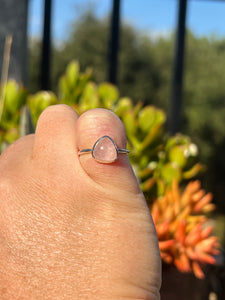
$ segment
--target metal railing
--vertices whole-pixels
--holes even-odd
[[[188,0],[178,0],[178,5],[177,32],[176,39],[173,74],[172,86],[169,121],[169,130],[172,135],[178,131],[179,131],[181,120],[182,98],[183,80],[184,60],[185,38],[186,17],[187,3]],[[120,28],[120,0],[112,0],[111,27],[108,50],[108,81],[116,85],[117,81],[117,74]],[[42,53],[41,88],[45,90],[50,88],[50,66],[51,32],[51,12],[52,0],[45,0],[45,7],[43,33]]]

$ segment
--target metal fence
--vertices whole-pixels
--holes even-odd
[[[173,1],[177,1],[177,23],[174,56],[172,80],[170,103],[170,108],[168,128],[171,134],[174,134],[179,131],[181,122],[182,98],[183,82],[184,64],[185,44],[186,22],[186,15],[188,4],[191,0],[175,0]],[[120,28],[120,8],[122,0],[112,0],[111,27],[108,49],[109,56],[108,67],[108,81],[115,84],[117,83],[117,73],[119,44]],[[51,14],[52,0],[45,0],[44,28],[43,33],[42,56],[41,86],[42,89],[49,89],[50,85],[50,62],[51,40]],[[192,0],[193,1],[225,1],[223,0]]]

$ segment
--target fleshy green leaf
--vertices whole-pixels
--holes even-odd
[[[182,168],[186,165],[187,161],[187,159],[185,155],[185,151],[186,147],[182,145],[178,145],[173,147],[172,147],[169,152],[169,160],[176,163]]]
[[[87,110],[99,107],[99,99],[98,94],[97,87],[93,82],[89,82],[86,86],[80,99],[79,106],[79,111],[82,112],[86,111]]]
[[[103,83],[99,85],[98,90],[99,95],[102,103],[104,107],[110,109],[115,103],[118,99],[119,95],[118,89],[116,87],[109,83]]]
[[[152,106],[147,106],[140,111],[138,121],[139,121],[139,125],[142,131],[143,130],[145,132],[149,132],[154,126],[163,124],[165,120],[165,116],[163,112],[160,110]]]
[[[164,179],[166,183],[171,184],[174,179],[178,181],[180,181],[181,177],[181,171],[177,164],[169,163],[167,163],[162,167],[161,172],[162,179]]]
[[[55,93],[45,91],[41,91],[36,94],[29,97],[29,106],[34,124],[36,124],[38,119],[40,115],[44,109],[51,105],[57,104],[58,102],[58,100],[54,94]]]
[[[67,82],[70,88],[74,88],[76,84],[79,77],[79,69],[80,71],[79,63],[76,61],[72,61],[68,66],[66,70],[66,76]]]

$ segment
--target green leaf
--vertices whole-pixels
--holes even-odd
[[[128,111],[128,112],[124,114],[123,119],[124,124],[128,135],[130,136],[134,136],[136,134],[137,128],[137,122],[134,115],[132,111]]]
[[[185,155],[185,151],[187,147],[182,145],[178,145],[173,147],[172,147],[169,152],[169,160],[176,163],[182,168],[186,165],[187,161],[187,159]]]
[[[133,112],[134,111],[129,111],[125,113],[124,114],[122,120],[123,120],[126,130],[128,139],[131,144],[133,148],[132,151],[134,155],[139,156],[141,153],[141,143],[138,138],[137,133],[137,129],[138,129],[137,125],[137,121]]]
[[[171,150],[169,149],[176,145],[188,145],[192,142],[191,141],[190,137],[187,136],[179,133],[180,134],[176,134],[176,135],[169,138],[166,143],[165,150],[167,151]]]
[[[68,66],[66,70],[66,77],[68,85],[70,88],[74,88],[76,84],[79,77],[79,69],[80,71],[79,63],[76,61],[72,61]]]
[[[165,114],[160,110],[152,106],[147,106],[140,111],[138,119],[139,125],[142,131],[147,132],[157,125],[162,125],[165,121]]]
[[[180,181],[181,177],[181,171],[177,164],[172,163],[168,163],[164,165],[161,170],[161,175],[162,179],[163,179],[169,184],[171,184],[173,180],[173,179],[177,179],[175,180]]]
[[[12,144],[15,140],[19,138],[19,132],[18,128],[14,127],[12,128],[10,128],[4,135],[4,141],[8,142],[6,143],[8,144]]]
[[[141,145],[141,149],[142,151],[150,145],[155,139],[159,137],[162,130],[161,125],[159,124],[157,125],[156,125],[148,132]]]
[[[12,115],[25,104],[26,100],[26,96],[27,94],[24,89],[20,88],[20,86],[14,80],[10,80],[6,85],[5,96],[4,111],[8,112]]]
[[[86,86],[80,99],[79,106],[79,111],[82,112],[86,111],[87,110],[99,107],[99,100],[97,88],[97,85],[92,82],[88,82]]]
[[[58,102],[58,100],[54,94],[55,93],[44,91],[43,91],[36,93],[36,94],[29,97],[28,102],[29,107],[31,112],[32,119],[34,124],[36,124],[38,119],[40,115],[44,109],[51,105],[57,104]]]
[[[103,83],[98,86],[98,91],[100,98],[100,99],[104,107],[110,109],[115,104],[119,97],[119,93],[117,88],[113,85],[109,83]]]
[[[186,179],[190,179],[196,176],[201,172],[203,172],[207,169],[206,168],[203,164],[199,163],[196,164],[191,168],[188,170],[184,172],[183,173],[183,178]]]
[[[156,181],[155,178],[151,178],[153,177],[149,178],[142,183],[141,184],[141,188],[143,192],[146,192],[150,190],[154,185]]]
[[[166,186],[165,181],[160,178],[157,178],[156,182],[157,184],[157,197],[160,197],[164,195],[165,193]]]
[[[118,116],[123,117],[123,114],[126,113],[126,112],[131,110],[133,106],[132,103],[131,99],[126,97],[122,98],[120,98],[117,104],[114,109],[114,111]]]

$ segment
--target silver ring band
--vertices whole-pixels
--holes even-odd
[[[118,155],[121,154],[128,154],[130,150],[124,149],[119,149],[116,144],[112,138],[106,135],[101,137],[95,142],[95,143],[92,148],[79,150],[78,155],[82,155],[91,153],[93,158],[99,162],[104,163],[110,163],[114,162],[118,159]],[[109,154],[107,158],[107,153]]]

